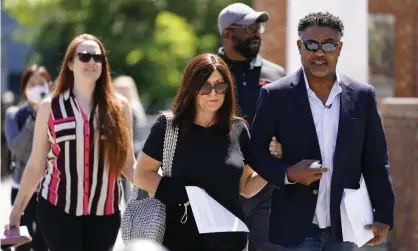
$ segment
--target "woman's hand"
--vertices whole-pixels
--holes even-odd
[[[6,237],[11,229],[19,227],[20,225],[21,216],[22,214],[17,212],[14,210],[11,211],[9,218],[9,222],[5,227],[4,234]]]
[[[283,157],[283,153],[282,146],[277,140],[276,137],[272,137],[272,141],[270,142],[269,149],[270,153],[274,156],[280,159],[284,158]]]

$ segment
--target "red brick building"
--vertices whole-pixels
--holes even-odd
[[[395,97],[418,97],[418,4],[418,0],[369,0],[369,13],[381,13],[394,15],[395,19],[395,42],[394,69],[395,73],[394,82],[394,88],[393,92]],[[268,59],[281,65],[286,68],[286,20],[287,0],[253,0],[253,5],[256,10],[266,10],[271,14],[271,19],[268,23],[266,32],[263,39],[262,55]]]

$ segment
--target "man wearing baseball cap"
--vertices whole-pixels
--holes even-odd
[[[259,54],[261,43],[261,35],[264,31],[264,24],[271,18],[267,12],[257,12],[247,5],[240,3],[235,3],[228,6],[221,11],[218,17],[218,27],[222,40],[223,46],[219,49],[218,53],[225,61],[228,65],[234,77],[241,115],[251,124],[256,110],[260,88],[264,85],[279,79],[285,76],[284,69],[280,66],[262,58]],[[267,185],[256,195],[250,199],[243,199],[243,205],[244,211],[247,217],[247,224],[250,230],[250,242],[249,251],[276,251],[278,247],[268,243],[268,227],[270,204],[270,199],[272,190],[271,186]]]

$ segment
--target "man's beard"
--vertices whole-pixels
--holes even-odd
[[[251,60],[255,58],[259,52],[261,44],[261,38],[257,36],[244,40],[234,35],[233,40],[234,44],[234,48],[243,56],[247,59]]]

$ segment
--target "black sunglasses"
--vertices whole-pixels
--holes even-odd
[[[315,52],[321,48],[323,51],[327,53],[332,52],[336,49],[339,43],[340,42],[330,42],[320,43],[310,40],[306,40],[308,41],[302,41],[302,42],[307,50],[313,52]]]
[[[227,28],[230,29],[244,29],[245,31],[246,32],[250,34],[255,33],[260,33],[260,34],[264,33],[265,29],[264,23],[254,23],[250,25],[242,25],[234,24]]]
[[[209,95],[212,91],[213,88],[217,94],[225,94],[228,86],[228,84],[224,82],[220,82],[213,85],[206,83],[200,88],[199,93],[201,95]]]
[[[104,54],[93,54],[86,52],[81,52],[77,53],[77,55],[80,61],[84,63],[88,63],[91,59],[92,57],[94,61],[94,62],[98,63],[103,61],[104,56],[102,55]]]

